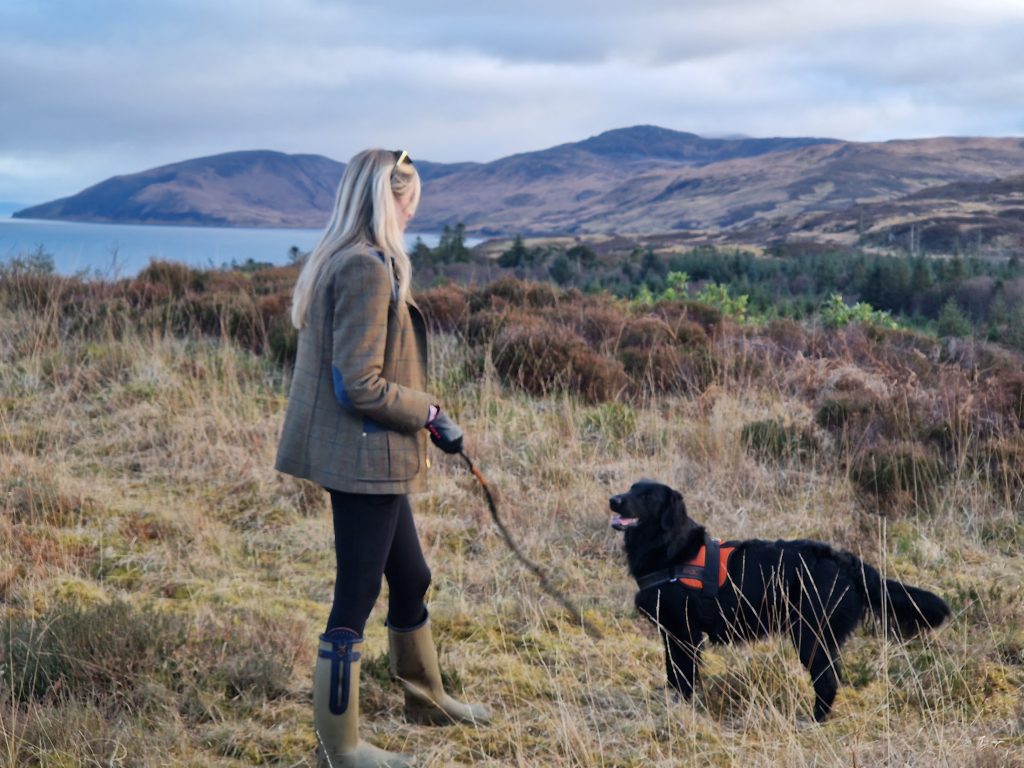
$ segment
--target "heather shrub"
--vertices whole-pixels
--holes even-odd
[[[491,283],[474,293],[469,302],[470,310],[475,311],[489,307],[499,309],[507,307],[516,308],[531,307],[538,308],[551,307],[558,302],[562,293],[559,288],[548,283],[537,283],[522,281],[509,277],[504,277]]]
[[[692,350],[708,348],[711,342],[703,326],[698,323],[686,319],[682,319],[673,325],[673,329],[675,336],[675,342],[677,346]]]
[[[1003,493],[1018,495],[1024,492],[1024,441],[1019,434],[1014,438],[997,438],[989,440],[977,446],[971,451],[968,460],[989,484]]]
[[[653,314],[646,314],[626,322],[621,334],[617,356],[634,385],[634,392],[646,391],[691,393],[703,391],[713,378],[715,371],[714,356],[709,347],[709,341],[702,327],[680,316],[676,316],[670,321]]]
[[[580,297],[571,301],[562,301],[545,311],[546,316],[560,325],[570,328],[592,347],[606,351],[617,343],[628,317],[619,304],[607,298]]]
[[[300,269],[300,265],[294,264],[288,266],[266,267],[247,273],[248,282],[252,292],[257,295],[276,294],[284,295],[290,301],[291,297]],[[239,274],[234,272],[228,274]]]
[[[504,379],[535,395],[565,390],[579,392],[586,400],[595,401],[607,399],[626,386],[627,380],[620,364],[599,355],[589,348],[579,336],[565,329],[557,327],[539,317],[529,318],[521,317],[503,326],[494,340],[493,359],[496,370]]]
[[[669,325],[663,320],[651,315],[647,315],[628,320],[622,330],[620,340],[621,348],[636,348],[642,350],[647,350],[653,347],[675,343],[675,335]]]
[[[466,337],[469,344],[482,345],[492,343],[506,323],[510,321],[510,310],[483,309],[470,314],[466,326]]]
[[[92,301],[82,302],[76,312],[64,307],[61,312],[66,316],[66,330],[69,335],[82,338],[101,337],[111,340],[121,340],[128,330],[136,324],[135,308],[126,295],[108,297],[98,296]]]
[[[682,353],[673,345],[661,343],[655,346],[629,346],[619,350],[618,357],[622,364],[625,372],[632,380],[634,394],[645,390],[658,392],[681,391],[687,387],[682,375]]]
[[[184,296],[192,283],[192,270],[184,264],[159,260],[151,260],[148,266],[140,271],[135,281],[141,293],[152,291],[155,286],[164,286],[167,290],[165,295],[175,298],[180,298]],[[161,291],[153,291],[153,295],[159,295],[165,293]]]
[[[832,374],[819,391],[815,421],[819,426],[832,431],[839,431],[855,428],[862,428],[883,412],[886,400],[879,384],[859,369],[845,366]]]
[[[180,618],[167,613],[134,611],[125,601],[82,607],[59,604],[50,609],[42,620],[25,617],[12,619],[3,638],[4,655],[10,662],[12,695],[23,702],[70,698],[132,708],[143,704],[135,694],[146,676],[170,673],[175,652],[186,642],[187,627]]]
[[[244,272],[236,270],[211,270],[204,272],[193,272],[190,284],[190,292],[199,293],[224,294],[256,294],[252,277],[253,272]],[[290,296],[292,285],[281,290]],[[266,288],[270,281],[260,283]],[[265,289],[262,293],[269,293]]]
[[[416,300],[423,313],[430,328],[438,331],[451,333],[465,330],[469,312],[467,292],[463,289],[453,284],[432,288],[416,295]]]
[[[697,323],[703,328],[708,335],[712,335],[721,328],[724,318],[722,311],[718,308],[699,301],[686,301],[681,304],[686,309],[687,319]]]
[[[866,392],[852,392],[848,393],[837,394],[824,400],[818,408],[815,415],[815,420],[818,425],[829,430],[839,430],[860,424],[869,419],[877,407],[878,401],[874,396]]]
[[[872,499],[881,509],[895,509],[907,505],[930,511],[938,500],[941,486],[949,474],[943,462],[932,452],[918,443],[903,442],[892,444],[885,444],[866,450],[855,458],[850,468],[850,478],[857,490],[866,497]]]
[[[140,608],[121,600],[84,606],[57,603],[38,619],[30,616],[12,617],[0,645],[11,664],[7,681],[13,696],[22,703],[91,702],[110,712],[176,708],[187,717],[197,717],[195,695],[198,690],[217,691],[227,700],[242,697],[264,702],[286,694],[294,664],[309,652],[303,624],[240,612],[198,619],[152,606]]]
[[[1024,427],[1024,372],[1017,372],[1003,373],[990,379],[983,398],[983,403],[991,419],[1001,426],[1017,429]]]
[[[297,356],[298,340],[298,331],[293,325],[289,316],[275,316],[266,327],[266,351],[271,360],[278,364],[289,368],[293,367]]]
[[[810,428],[786,423],[777,419],[767,419],[748,423],[743,426],[741,432],[741,442],[749,453],[759,459],[767,461],[776,460],[805,460],[817,454],[820,448],[819,441]]]
[[[620,362],[600,355],[585,347],[574,349],[570,374],[571,390],[579,393],[586,402],[592,403],[613,400],[628,389],[630,382]]]
[[[788,318],[776,318],[771,320],[763,330],[764,336],[774,344],[776,348],[788,358],[805,349],[807,344],[807,335],[800,323]]]
[[[297,662],[307,657],[309,652],[305,628],[301,623],[271,616],[238,612],[226,616],[206,617],[196,623],[187,643],[180,648],[175,659],[183,693],[189,693],[192,686],[221,691],[224,697],[230,700],[240,697],[258,702],[276,699],[288,693],[292,671]]]
[[[506,322],[494,338],[493,359],[496,369],[501,376],[518,384],[529,392],[540,394],[567,385],[565,378],[575,350],[584,346],[582,339],[550,324],[541,317],[518,316],[506,318]]]
[[[266,341],[266,329],[258,306],[250,294],[234,294],[230,297],[196,302],[196,314],[201,317],[200,328],[204,334],[225,336],[235,341],[239,346],[259,354],[264,350]]]
[[[712,348],[681,351],[679,365],[681,386],[680,391],[687,394],[694,395],[704,392],[720,376],[722,368],[722,361]]]

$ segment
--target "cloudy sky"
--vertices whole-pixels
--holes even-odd
[[[1024,136],[1024,0],[488,0],[362,0],[0,0],[0,201],[34,203],[70,194],[104,178],[206,154],[255,148],[323,154],[341,160],[369,145],[408,148],[414,157],[439,161],[486,160],[582,139],[612,128],[646,123],[708,135],[822,136],[865,141],[944,135]]]

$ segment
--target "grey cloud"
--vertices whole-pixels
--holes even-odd
[[[578,139],[611,128],[645,122],[702,133],[813,134],[857,139],[943,133],[1011,133],[1022,128],[1017,108],[1024,67],[1019,42],[1024,31],[1024,5],[973,0],[974,14],[965,17],[966,0],[863,0],[856,4],[782,0],[718,0],[624,3],[582,0],[473,3],[448,0],[378,4],[305,0],[269,2],[185,0],[145,3],[121,0],[0,4],[0,100],[21,118],[7,121],[0,135],[0,200],[37,164],[39,180],[62,164],[74,169],[107,167],[112,175],[201,154],[249,147],[324,153],[340,159],[369,144],[414,146],[419,157],[443,161],[483,160]],[[18,160],[19,178],[3,171],[5,158]]]

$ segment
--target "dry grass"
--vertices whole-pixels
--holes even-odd
[[[899,481],[882,517],[849,463],[864,433],[815,424],[826,396],[890,398],[899,388],[870,374],[869,340],[808,339],[807,346],[838,344],[834,358],[764,358],[756,376],[748,367],[757,345],[719,338],[715,379],[692,393],[652,393],[627,400],[589,403],[563,391],[535,397],[503,385],[491,357],[447,334],[433,338],[433,373],[442,401],[467,432],[467,449],[498,491],[501,513],[531,559],[543,564],[604,632],[601,641],[589,637],[544,594],[499,542],[474,482],[460,463],[435,454],[431,490],[415,499],[420,534],[435,575],[430,600],[443,663],[454,687],[497,711],[492,727],[437,729],[408,725],[400,717],[400,692],[388,678],[382,610],[370,618],[364,680],[364,735],[379,744],[417,753],[425,765],[542,766],[1024,766],[1024,582],[1019,563],[1024,540],[1019,434],[977,422],[978,409],[936,386],[921,394],[932,414],[947,416],[948,438],[932,447],[950,473],[923,505]],[[323,492],[273,472],[273,454],[285,403],[286,379],[278,367],[234,344],[109,324],[75,332],[50,301],[31,310],[0,306],[0,766],[296,766],[312,764],[310,677],[315,642],[329,608],[333,574],[332,536]],[[643,475],[681,487],[693,515],[721,537],[812,537],[848,548],[892,575],[937,591],[952,604],[955,619],[938,634],[901,646],[865,629],[844,648],[845,677],[831,721],[819,728],[811,720],[812,691],[795,655],[782,641],[708,650],[705,685],[694,703],[677,702],[666,690],[659,641],[635,612],[618,536],[607,525],[607,498]],[[769,450],[751,450],[752,424],[777,424],[791,431],[767,438]],[[814,450],[790,450],[793,441],[813,436]],[[878,433],[874,448],[908,437]]]

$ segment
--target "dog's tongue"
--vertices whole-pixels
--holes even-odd
[[[615,513],[611,518],[610,524],[613,529],[621,531],[636,524],[639,520],[636,518],[625,518]]]

